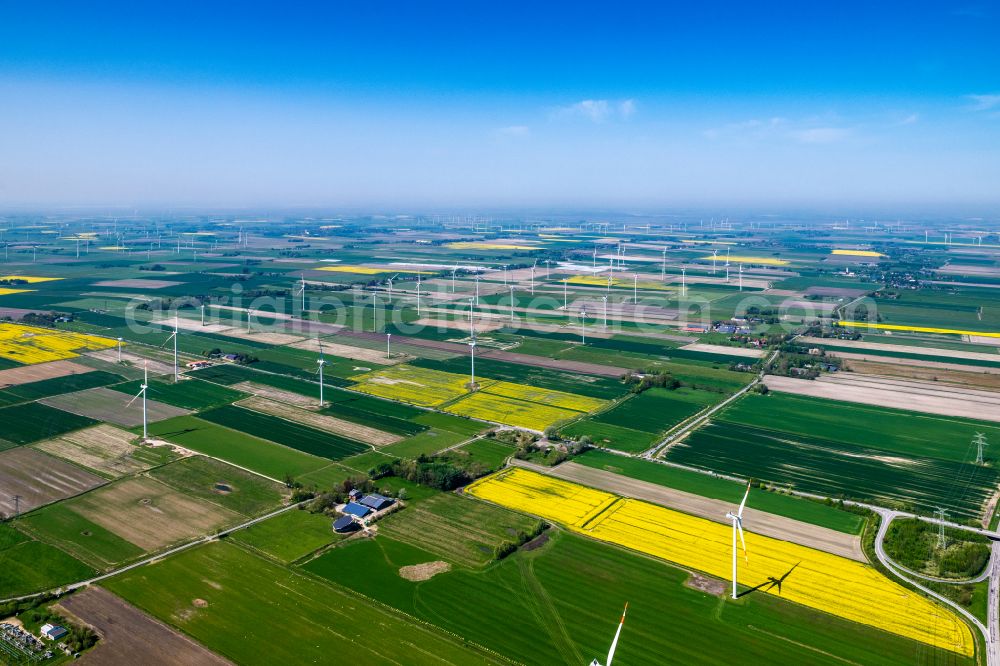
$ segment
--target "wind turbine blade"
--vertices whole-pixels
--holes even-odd
[[[752,481],[748,481],[747,488],[743,499],[739,507],[737,514],[740,517],[742,517],[742,513],[747,500],[751,485]]]
[[[606,666],[611,666],[612,662],[619,638],[624,622],[626,613],[627,613],[628,604],[626,603],[620,622],[619,626],[616,632],[608,654]]]
[[[737,518],[736,524],[742,546],[744,551],[745,561],[748,562],[748,555],[744,535],[742,528],[742,520]]]
[[[137,399],[141,396],[142,396],[145,390],[146,389],[142,389],[139,393],[134,396],[126,405],[126,408],[130,407],[135,401]]]

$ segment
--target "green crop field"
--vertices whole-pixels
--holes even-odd
[[[314,514],[304,510],[291,510],[231,534],[230,539],[284,563],[289,563],[304,557],[325,546],[344,537],[335,533],[332,528],[333,519],[323,514]]]
[[[294,422],[235,406],[225,406],[199,413],[199,418],[220,425],[256,436],[310,454],[332,460],[338,460],[348,456],[368,450],[368,446],[352,440]]]
[[[4,423],[0,436],[13,444],[25,444],[44,439],[48,439],[70,431],[97,424],[95,420],[67,412],[39,403],[32,402],[0,409],[0,423]]]
[[[795,434],[818,437],[905,455],[924,456],[959,462],[969,462],[975,460],[975,448],[971,442],[977,432],[985,433],[989,441],[1000,441],[1000,428],[995,423],[864,405],[852,403],[772,392],[765,396],[749,394],[727,407],[721,415],[712,418],[729,422],[778,429]]]
[[[972,660],[798,606],[769,595],[748,595],[736,603],[685,586],[687,573],[650,558],[642,557],[564,532],[552,532],[550,542],[537,550],[517,553],[482,573],[458,568],[417,584],[400,578],[399,567],[435,560],[435,555],[381,537],[336,548],[308,564],[306,569],[527,664],[584,664],[594,657],[603,658],[626,600],[630,610],[615,659],[625,664],[662,664],[666,654],[671,663],[696,664],[742,663],[972,664]],[[474,599],[476,613],[453,612],[468,605]]]
[[[483,565],[493,559],[495,548],[505,541],[516,541],[519,533],[529,534],[537,524],[537,520],[503,508],[450,493],[442,492],[379,521],[379,532],[435,553],[448,561],[471,566]]]
[[[41,541],[55,545],[80,560],[99,570],[107,570],[115,565],[139,558],[144,552],[141,548],[129,542],[72,510],[66,502],[45,507],[24,516],[20,522],[20,528]]]
[[[467,435],[432,428],[395,444],[380,447],[379,451],[386,455],[403,458],[415,458],[421,454],[432,454],[451,446],[461,443],[469,438]]]
[[[638,452],[645,451],[658,441],[659,435],[655,433],[599,422],[592,418],[587,418],[573,423],[566,427],[560,429],[560,433],[570,438],[579,438],[585,435],[591,438],[596,446],[628,452]]]
[[[329,661],[333,655],[347,663],[448,664],[458,665],[496,663],[496,659],[440,631],[327,584],[320,580],[277,565],[231,544],[216,543],[186,551],[171,558],[126,573],[103,584],[109,589],[160,620],[175,626],[204,645],[237,663],[251,665],[321,663]],[[392,636],[394,640],[375,640],[373,635]],[[202,608],[192,604],[197,598],[206,602]],[[267,627],[267,631],[247,631],[251,628]]]
[[[450,414],[430,411],[426,411],[410,419],[414,423],[470,438],[482,432],[487,426],[481,422]]]
[[[701,496],[738,503],[745,488],[744,484],[701,473],[669,466],[637,458],[625,457],[597,450],[591,450],[573,458],[574,462]],[[749,505],[762,511],[795,519],[851,534],[859,534],[864,522],[859,515],[807,499],[752,488],[748,500]]]
[[[277,508],[283,501],[286,489],[281,485],[217,460],[200,456],[192,456],[152,470],[149,475],[189,496],[207,500],[248,516],[253,516]]]
[[[908,507],[929,515],[936,507],[945,507],[954,519],[980,518],[1000,479],[1000,474],[993,468],[938,459],[894,456],[887,459],[885,450],[868,448],[827,439],[725,422],[710,424],[695,431],[683,441],[673,445],[666,456],[669,461],[713,471],[750,477],[792,487],[798,490],[829,496],[861,499],[891,506]]]
[[[296,477],[329,465],[329,460],[311,455],[191,416],[182,416],[149,425],[149,435],[174,442],[179,445],[251,470],[274,479],[284,479],[287,474]]]
[[[0,599],[46,590],[68,583],[87,579],[96,573],[93,569],[54,546],[34,540],[18,531],[9,524],[0,523]]]
[[[458,464],[467,468],[476,465],[482,469],[491,470],[499,469],[514,452],[514,447],[494,439],[482,438],[468,443],[451,451],[448,455]]]
[[[198,410],[220,405],[229,404],[245,397],[244,393],[218,385],[196,379],[187,379],[177,383],[161,380],[151,380],[147,393],[148,399],[162,402],[187,409]],[[133,396],[138,393],[141,382],[137,380],[116,385],[110,388]]]
[[[0,391],[0,406],[10,405],[38,399],[121,382],[123,378],[119,375],[99,370],[91,372],[48,379],[16,386]]]

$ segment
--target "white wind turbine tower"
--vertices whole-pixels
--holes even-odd
[[[712,268],[713,276],[716,272],[718,249],[713,249],[713,266]]]
[[[537,263],[537,258],[533,264],[531,268],[531,281],[530,290],[532,295],[534,294],[535,282],[535,270]]]
[[[300,275],[300,284],[298,292],[301,296],[301,312],[305,312],[306,308],[306,284],[304,278],[304,273]]]
[[[128,408],[137,398],[142,397],[143,423],[143,442],[147,441],[147,420],[146,397],[146,393],[148,386],[148,371],[147,362],[144,361],[144,380],[140,387],[140,391],[127,403],[126,408]]]
[[[456,274],[458,266],[457,267],[457,263],[451,270],[451,289],[452,293],[455,293],[455,286]]]
[[[606,663],[602,665],[596,658],[591,662],[590,666],[612,666],[613,658],[624,622],[626,613],[627,613],[628,604],[626,604],[608,654]]]
[[[164,345],[172,340],[173,340],[173,366],[174,370],[173,374],[175,384],[178,380],[178,348],[177,344],[178,330],[178,319],[176,314],[175,317],[175,323],[174,330],[164,343]]]
[[[399,276],[398,272],[397,274],[387,279],[388,283],[388,293],[391,299],[393,286],[393,280]]]
[[[323,356],[322,343],[317,335],[317,342],[319,350],[319,359],[317,360],[318,368],[317,372],[319,376],[319,405],[321,408],[324,404],[323,393],[324,388],[323,373],[323,368],[326,362]]]
[[[727,512],[726,517],[732,521],[733,530],[732,537],[732,599],[738,598],[737,585],[737,531],[743,547],[745,560],[748,562],[746,547],[742,526],[742,514],[746,503],[750,488],[750,482],[748,482],[747,488],[744,497],[739,506],[738,510],[735,514],[731,512]]]

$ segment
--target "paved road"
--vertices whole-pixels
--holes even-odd
[[[778,354],[776,349],[764,362],[761,370],[751,382],[725,400],[717,404],[688,421],[680,428],[668,434],[664,440],[642,454],[642,457],[649,459],[655,458],[660,452],[670,444],[701,425],[716,413],[744,395],[762,380],[765,370]]]
[[[997,586],[1000,581],[1000,563],[997,556],[1000,549],[1000,542],[994,541],[991,552],[991,559],[988,566],[990,581],[988,622],[989,628],[964,608],[942,595],[920,584],[916,579],[919,575],[909,571],[910,577],[905,574],[906,570],[892,561],[884,551],[884,538],[892,521],[899,517],[907,517],[903,513],[881,508],[872,508],[882,517],[874,545],[877,558],[884,567],[898,577],[958,612],[980,631],[985,641],[987,652],[987,666],[1000,666],[996,636],[998,631],[997,618],[999,600],[997,594]]]
[[[28,599],[51,593],[62,594],[90,585],[183,551],[233,533],[288,511],[297,509],[310,500],[306,500],[280,509],[211,535],[207,535],[195,540],[149,557],[98,576],[49,590],[19,597],[0,600],[0,604],[11,600]]]

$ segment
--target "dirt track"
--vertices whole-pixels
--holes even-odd
[[[648,482],[638,480],[571,462],[564,463],[554,468],[531,465],[512,459],[513,464],[521,465],[542,473],[628,497],[639,499],[721,523],[726,523],[725,515],[735,507],[733,503],[707,498]],[[745,526],[748,531],[794,543],[862,562],[867,562],[862,551],[859,537],[788,518],[756,510],[749,506],[744,509]]]
[[[149,616],[100,587],[90,587],[62,601],[58,605],[94,629],[102,639],[96,647],[81,658],[79,663],[106,666],[131,666],[138,663],[148,666],[225,666],[231,663]]]

